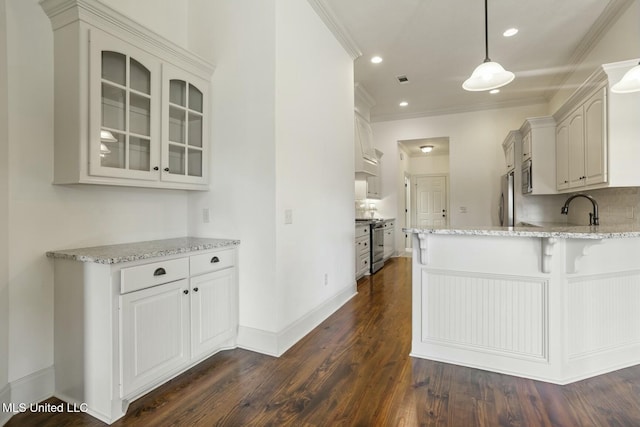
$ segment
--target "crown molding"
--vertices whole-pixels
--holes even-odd
[[[607,5],[601,14],[578,45],[568,61],[567,71],[561,74],[552,81],[550,87],[555,89],[551,89],[544,94],[546,98],[551,99],[566,83],[570,77],[578,68],[581,63],[593,48],[602,38],[611,27],[618,19],[631,5],[636,0],[611,0]]]
[[[78,22],[85,23],[121,38],[125,35],[131,42],[160,57],[170,55],[176,63],[188,67],[191,71],[195,71],[203,78],[209,80],[215,69],[214,65],[197,55],[149,29],[98,0],[41,0],[40,5],[50,20],[54,32],[68,25]]]
[[[362,51],[345,27],[339,20],[329,5],[326,0],[307,0],[310,5],[343,47],[353,60],[357,59],[358,57],[362,56]]]
[[[355,98],[361,100],[363,104],[369,108],[371,108],[376,105],[376,101],[361,83],[357,82],[354,85]]]

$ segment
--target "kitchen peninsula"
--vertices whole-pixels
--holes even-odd
[[[565,384],[640,363],[640,267],[637,256],[640,251],[640,225],[621,225],[617,226],[566,226],[403,229],[413,234],[412,291],[412,356],[456,364],[560,384]]]

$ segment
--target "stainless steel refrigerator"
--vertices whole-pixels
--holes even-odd
[[[514,170],[500,177],[501,179],[501,190],[498,209],[499,221],[500,226],[514,226]]]

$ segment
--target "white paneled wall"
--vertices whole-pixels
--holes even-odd
[[[567,320],[568,328],[575,332],[569,337],[568,348],[569,359],[589,356],[595,353],[640,343],[640,271],[633,271],[625,274],[615,274],[581,277],[570,279],[568,283],[568,303]]]
[[[451,271],[423,270],[422,285],[423,310],[422,329],[422,341],[438,341],[443,344],[474,348],[475,350],[501,353],[532,358],[545,359],[548,339],[546,326],[547,298],[547,280],[541,279],[521,278],[510,276],[464,273]]]

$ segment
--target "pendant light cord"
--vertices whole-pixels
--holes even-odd
[[[484,0],[485,6],[485,53],[486,53],[484,62],[490,62],[489,56],[488,51],[489,53],[488,42],[488,8],[487,4],[488,0]]]

